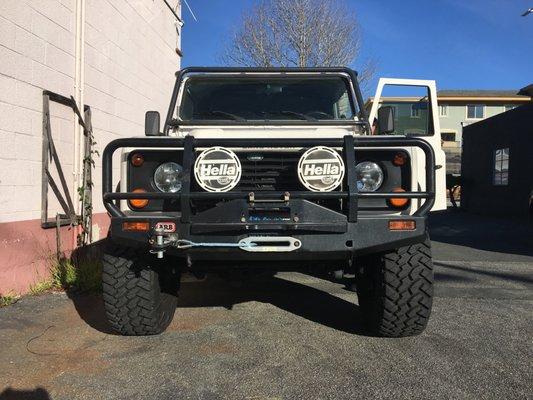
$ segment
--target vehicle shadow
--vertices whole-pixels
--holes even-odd
[[[87,294],[76,292],[68,291],[67,295],[72,302],[80,318],[91,327],[96,330],[103,333],[114,335],[116,334],[109,325],[106,318],[103,300],[101,293],[95,293]]]
[[[247,279],[236,281],[229,281],[214,275],[209,275],[204,281],[182,282],[178,300],[178,308],[192,308],[223,307],[231,311],[234,305],[253,301],[271,304],[281,309],[308,320],[331,328],[349,333],[367,336],[358,306],[353,303],[332,295],[322,290],[303,284],[276,277],[264,277],[256,279]],[[81,318],[91,327],[106,334],[115,334],[107,323],[101,294],[82,294],[73,293],[68,294]]]
[[[38,387],[38,388],[31,390],[20,390],[16,389],[8,388],[0,392],[0,400],[52,400],[48,392],[43,388]]]
[[[438,269],[435,273],[435,282],[472,282],[482,277],[489,278],[495,278],[498,280],[522,284],[529,285],[533,285],[533,278],[530,272],[525,273],[520,271],[516,272],[501,272],[477,268],[471,268],[450,262],[435,261],[434,264]]]
[[[98,292],[88,293],[81,293],[75,288],[71,288],[66,291],[67,295],[72,302],[79,316],[91,327],[101,332],[109,334],[116,334],[108,324],[105,316],[105,312],[102,294]],[[98,263],[101,267],[100,261],[102,257],[104,247],[106,243],[106,239],[104,239],[86,246],[75,249],[70,257],[71,261],[79,267],[87,264],[89,269],[94,269]],[[93,278],[101,283],[101,269],[93,274]]]
[[[196,283],[183,283],[180,292],[178,307],[215,307],[220,306],[230,309],[236,304],[253,301],[271,304],[278,308],[313,322],[338,330],[353,334],[366,335],[359,306],[315,287],[277,277],[265,277],[258,279],[252,279],[236,282],[240,286],[235,288],[235,282],[230,283],[215,276],[210,276],[205,281]]]
[[[533,225],[528,221],[519,220],[510,218],[486,216],[468,213],[461,210],[450,209],[440,212],[431,213],[429,217],[429,226],[431,241],[461,246],[479,250],[533,257]]]

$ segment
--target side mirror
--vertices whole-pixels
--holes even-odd
[[[147,111],[145,114],[145,135],[148,136],[159,136],[160,134],[160,115],[158,111]]]
[[[392,133],[395,131],[394,116],[394,108],[390,106],[383,106],[378,109],[378,120],[379,134],[384,135]]]

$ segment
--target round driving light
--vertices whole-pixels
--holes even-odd
[[[301,157],[298,164],[298,176],[301,183],[309,190],[317,192],[325,192],[332,191],[341,184],[345,172],[344,163],[340,155],[332,148],[321,146],[317,146],[306,151]]]
[[[382,169],[376,163],[369,161],[365,161],[356,165],[355,171],[356,175],[357,187],[359,191],[364,192],[373,192],[379,189],[383,183],[384,175]]]
[[[168,162],[160,165],[156,170],[154,176],[154,182],[156,186],[160,191],[170,193],[174,193],[180,191],[182,187],[182,180],[183,170],[182,166],[176,163],[172,162]]]
[[[211,192],[226,192],[232,189],[239,183],[242,173],[242,169],[240,161],[236,154],[232,150],[222,147],[212,147],[203,151],[196,159],[194,167],[195,178],[199,185],[205,190]]]
[[[149,201],[148,199],[129,199],[129,204],[134,208],[138,209],[146,207],[148,205]],[[135,189],[131,192],[136,193],[144,193],[147,191],[146,190],[138,188],[139,189]]]
[[[402,208],[406,206],[408,204],[409,200],[408,198],[391,198],[388,200],[390,205],[396,208]],[[402,188],[397,188],[393,189],[393,192],[397,192],[399,193],[404,192],[406,191]]]

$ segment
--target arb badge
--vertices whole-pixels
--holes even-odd
[[[328,147],[318,146],[306,151],[301,157],[298,164],[298,176],[302,184],[311,191],[324,192],[333,190],[340,185],[343,179],[345,170],[343,161],[341,157],[335,150]]]

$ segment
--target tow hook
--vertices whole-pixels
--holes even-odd
[[[154,235],[150,238],[149,242],[152,248],[149,253],[155,254],[158,259],[164,258],[164,253],[167,247],[171,246],[176,240],[176,239],[165,233],[164,228],[155,228],[154,231]]]

